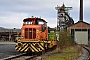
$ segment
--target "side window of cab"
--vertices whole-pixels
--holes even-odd
[[[45,22],[42,26],[42,32],[44,32],[46,30],[47,26],[47,24]]]

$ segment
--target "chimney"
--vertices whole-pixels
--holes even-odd
[[[80,17],[79,21],[83,21],[83,0],[80,0],[80,16],[78,17]]]

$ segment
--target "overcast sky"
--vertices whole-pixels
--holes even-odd
[[[79,0],[0,0],[0,27],[11,28],[21,28],[23,19],[27,18],[28,17],[34,16],[43,18],[44,19],[48,22],[48,26],[52,27],[56,27],[57,23],[57,12],[55,8],[57,5],[62,6],[63,2],[64,3],[66,7],[73,7],[73,9],[69,11],[70,15],[74,20],[76,23],[79,19]],[[90,0],[84,0],[84,21],[90,23]]]

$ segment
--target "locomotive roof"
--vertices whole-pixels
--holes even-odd
[[[32,20],[30,21],[34,20],[37,20],[42,21],[47,23],[44,19],[38,18],[34,17],[36,18],[27,18],[22,21],[27,21]]]

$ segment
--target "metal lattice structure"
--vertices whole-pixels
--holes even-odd
[[[58,6],[54,8],[57,10],[57,30],[63,31],[63,29],[69,26],[68,23],[71,22],[72,25],[74,21],[73,20],[70,16],[69,17],[68,11],[72,9],[72,7],[65,7],[64,3],[61,7],[57,5]],[[71,19],[73,21],[70,21]]]

